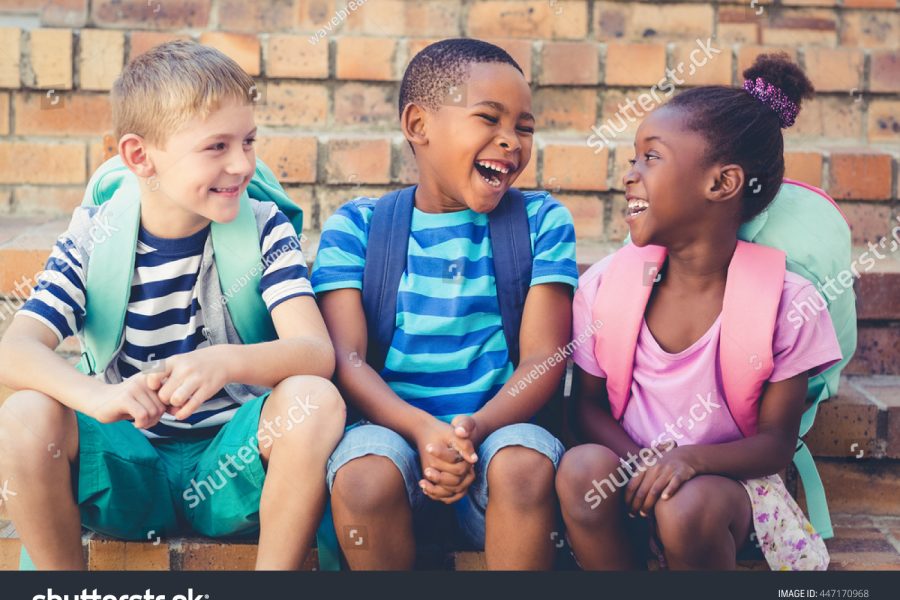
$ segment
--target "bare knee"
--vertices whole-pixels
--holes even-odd
[[[266,402],[264,416],[286,432],[293,430],[295,426],[308,421],[314,422],[317,432],[322,433],[342,432],[346,419],[345,403],[337,389],[331,381],[317,376],[293,376],[285,379],[275,387]]]
[[[619,490],[613,483],[610,475],[620,468],[619,458],[613,451],[603,445],[587,444],[570,449],[563,457],[556,476],[556,488],[566,520],[585,525],[595,524],[612,510],[617,509],[619,504],[617,499]]]
[[[75,460],[78,451],[77,430],[77,422],[74,412],[52,398],[42,393],[30,390],[25,390],[14,393],[0,407],[0,462],[5,473],[10,469],[35,469],[46,457],[55,458],[65,456],[71,461]]]
[[[501,497],[504,503],[524,509],[536,507],[554,500],[554,466],[550,459],[538,451],[521,446],[510,446],[501,449],[491,460],[488,469],[488,489],[492,496]]]
[[[354,515],[367,516],[391,514],[400,505],[408,503],[405,485],[400,471],[390,459],[382,456],[367,455],[348,462],[337,471],[332,488],[332,499]]]
[[[714,476],[699,476],[683,484],[676,493],[666,500],[658,500],[654,508],[659,537],[667,553],[690,554],[694,549],[701,550],[707,545],[716,543],[728,529],[732,510],[730,495],[721,493],[722,478]]]

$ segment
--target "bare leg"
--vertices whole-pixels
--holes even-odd
[[[82,570],[86,568],[82,552],[80,515],[72,490],[72,467],[78,456],[78,431],[75,413],[54,399],[36,391],[20,391],[9,397],[0,410],[0,487],[6,486],[5,506],[35,566],[41,570]]]
[[[554,488],[554,468],[552,462],[545,456],[534,450],[520,446],[512,446],[501,449],[493,458],[488,468],[488,487],[490,498],[487,506],[485,552],[486,562],[489,569],[510,570],[549,570],[553,566],[555,545],[550,533],[556,528],[556,494]]]
[[[260,454],[267,471],[260,507],[260,536],[256,567],[261,570],[300,569],[312,545],[314,536],[323,512],[326,499],[325,469],[328,458],[341,438],[345,421],[345,405],[336,388],[326,379],[310,376],[296,376],[286,379],[273,389],[262,410],[261,418],[273,423],[281,423],[271,445],[260,444]]]
[[[597,493],[594,482],[606,479],[613,473],[616,481],[623,481],[616,471],[620,468],[619,457],[611,450],[601,445],[587,444],[570,449],[564,456],[560,464],[556,479],[556,487],[569,540],[580,564],[585,570],[624,570],[640,568],[634,549],[625,527],[626,512],[622,499],[624,488],[604,485],[600,488],[606,497]],[[594,489],[590,503],[584,496]]]
[[[414,567],[416,550],[413,526],[413,517],[402,475],[391,460],[383,456],[367,455],[348,462],[337,472],[332,489],[332,507],[335,525],[343,552],[352,570],[410,570]],[[365,539],[357,545],[359,537],[353,539],[343,534],[349,528],[358,528]]]
[[[727,477],[704,475],[687,481],[669,500],[659,500],[654,508],[659,536],[662,542],[667,562],[671,570],[732,570],[736,568],[736,552],[745,542],[751,530],[752,509],[749,497],[741,484]]]

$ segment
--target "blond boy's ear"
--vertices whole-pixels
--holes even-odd
[[[121,157],[125,165],[136,175],[141,178],[149,178],[155,174],[155,169],[149,158],[145,141],[142,137],[136,134],[131,133],[123,135],[119,142],[118,149]]]
[[[423,108],[414,103],[409,103],[404,109],[401,118],[401,128],[407,140],[414,147],[427,145],[428,141],[426,130],[426,123],[427,113]]]

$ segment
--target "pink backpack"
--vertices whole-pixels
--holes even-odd
[[[760,393],[774,366],[772,348],[775,325],[785,274],[785,252],[769,247],[739,240],[728,270],[722,310],[722,319],[719,349],[726,403],[744,437],[757,433]],[[606,383],[613,418],[622,419],[631,393],[633,365],[637,341],[652,288],[652,274],[658,273],[666,258],[665,247],[649,245],[642,248],[629,244],[616,252],[603,275],[593,309],[594,322],[602,323],[596,334],[595,353],[599,365],[607,375]],[[748,320],[744,315],[754,315]]]

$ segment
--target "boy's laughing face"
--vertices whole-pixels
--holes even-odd
[[[412,108],[419,111],[422,120],[411,126],[420,176],[420,190],[431,196],[442,207],[461,210],[468,208],[480,213],[490,212],[498,205],[502,197],[525,168],[531,156],[535,120],[532,114],[530,89],[522,74],[511,65],[503,63],[475,63],[469,66],[469,79],[459,87],[459,106],[449,100],[437,110]]]
[[[255,170],[255,154],[254,145],[256,130],[252,106],[233,101],[225,103],[203,119],[196,117],[168,138],[164,145],[158,146],[144,142],[144,148],[153,172],[144,180],[144,194],[152,200],[154,207],[168,215],[175,230],[198,230],[210,222],[229,222],[237,216],[239,209],[239,198],[246,189]]]

